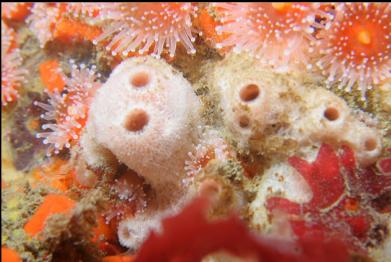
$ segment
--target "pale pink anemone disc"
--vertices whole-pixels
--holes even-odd
[[[154,47],[152,55],[159,58],[166,44],[170,57],[174,56],[178,41],[182,44],[190,54],[194,54],[196,51],[192,43],[195,39],[192,34],[193,30],[191,17],[195,15],[197,8],[190,3],[103,3],[99,5],[99,19],[103,19],[105,24],[104,31],[99,37],[94,40],[95,44],[99,43],[106,39],[110,38],[110,42],[105,48],[112,51],[113,56],[120,52],[125,56],[130,52],[148,53],[150,48]]]
[[[311,64],[308,62],[309,54],[312,50],[311,45],[312,35],[314,28],[310,26],[315,22],[316,5],[305,3],[214,3],[213,5],[222,24],[216,28],[218,34],[227,36],[224,40],[216,44],[216,48],[233,47],[234,52],[246,52],[254,56],[262,62],[273,66],[279,70],[286,71],[293,65],[301,64],[307,66]]]

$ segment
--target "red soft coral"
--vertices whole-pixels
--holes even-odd
[[[199,261],[208,254],[219,251],[224,250],[237,256],[256,258],[257,261],[266,261],[270,262],[285,261],[348,261],[348,254],[344,245],[340,242],[335,240],[327,242],[323,241],[318,241],[313,238],[302,238],[296,243],[259,236],[253,235],[235,214],[225,219],[211,222],[206,219],[206,212],[209,205],[209,199],[202,197],[196,199],[190,204],[179,214],[173,217],[162,220],[163,230],[162,234],[158,234],[153,232],[145,242],[136,257],[136,261],[184,261],[188,262]]]
[[[374,172],[372,167],[360,172],[357,171],[355,159],[353,151],[347,146],[342,146],[342,153],[337,155],[330,145],[323,144],[320,149],[316,160],[311,164],[297,157],[290,157],[289,162],[304,178],[312,189],[313,196],[310,202],[301,205],[280,197],[272,197],[267,200],[266,206],[270,211],[277,210],[283,211],[291,216],[289,219],[294,232],[299,238],[311,236],[321,239],[325,239],[331,236],[338,237],[351,244],[351,247],[357,251],[363,251],[363,244],[367,238],[369,230],[374,219],[374,212],[368,204],[368,202],[391,188],[391,176],[378,175]]]

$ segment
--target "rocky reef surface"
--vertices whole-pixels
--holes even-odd
[[[12,261],[234,261],[345,261],[365,259],[382,262],[391,259],[391,159],[390,4],[245,3],[2,3],[2,254]]]

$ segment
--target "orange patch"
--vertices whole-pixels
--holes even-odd
[[[112,241],[116,239],[116,235],[112,230],[108,224],[106,224],[105,220],[100,214],[97,219],[97,226],[94,230],[94,235],[92,241],[95,242],[99,240],[102,235],[104,239],[110,241]]]
[[[8,185],[2,178],[1,181],[1,188],[3,189],[7,187],[8,187]]]
[[[244,170],[244,175],[249,178],[253,178],[260,170],[261,166],[259,162],[257,161],[251,161],[243,157],[239,157],[239,159]]]
[[[32,130],[36,131],[40,129],[40,124],[39,119],[29,119],[26,124],[29,129]]]
[[[94,229],[94,235],[92,239],[92,242],[96,243],[98,245],[99,249],[106,253],[108,255],[114,255],[123,252],[118,244],[116,236],[116,230],[113,230],[111,226],[107,224],[106,223],[104,218],[102,215],[98,215],[97,221],[97,225]]]
[[[216,31],[216,27],[220,25],[221,25],[218,21],[211,16],[206,8],[205,8],[200,11],[200,12],[198,16],[195,21],[195,25],[200,28],[201,31],[204,39],[208,42],[214,46],[217,43],[219,43],[223,41],[228,35],[226,34],[218,35]],[[222,55],[226,53],[229,49],[227,48],[223,48],[218,50],[218,52]]]
[[[351,211],[353,212],[358,211],[359,207],[359,202],[355,199],[348,198],[345,203],[345,208],[347,211]]]
[[[18,253],[15,251],[11,249],[4,246],[2,246],[1,253],[1,261],[4,262],[22,262],[21,258],[20,258]]]
[[[40,64],[39,69],[40,73],[40,77],[45,86],[47,91],[52,94],[56,89],[60,92],[64,89],[65,85],[65,82],[61,73],[61,69],[58,61],[56,60],[48,60]]]
[[[91,26],[85,23],[75,20],[67,18],[62,18],[56,23],[53,34],[55,39],[59,39],[60,40],[68,43],[74,41],[79,41],[86,40],[91,41],[102,33],[101,29],[95,26]]]
[[[135,258],[134,256],[124,256],[118,255],[116,256],[107,256],[103,258],[102,262],[132,262],[136,259]]]
[[[37,183],[41,182],[42,183],[47,183],[51,187],[59,190],[63,192],[67,191],[73,183],[73,175],[72,170],[68,170],[66,165],[67,161],[56,158],[50,164],[38,167],[32,171],[32,175],[36,180],[36,182],[32,183],[32,188],[36,187]]]
[[[38,208],[33,216],[29,220],[24,227],[25,232],[31,236],[35,236],[39,233],[44,229],[46,220],[51,216],[55,214],[67,214],[75,207],[76,203],[75,201],[63,195],[49,194],[45,198],[42,204]]]
[[[2,18],[3,18],[16,21],[22,21],[30,14],[30,10],[32,5],[32,3],[16,3],[14,7],[8,8],[7,7],[7,3],[3,4],[5,5],[2,4]],[[15,3],[10,3],[13,4]]]

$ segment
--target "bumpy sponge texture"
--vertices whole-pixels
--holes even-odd
[[[97,93],[92,103],[87,126],[87,133],[92,139],[84,139],[84,148],[91,153],[94,146],[89,145],[90,142],[96,143],[112,152],[118,160],[145,178],[153,186],[160,186],[164,184],[178,184],[183,173],[184,161],[192,143],[197,137],[196,129],[200,105],[199,101],[190,84],[166,62],[149,57],[140,57],[126,60],[116,67],[107,81]],[[94,160],[100,158],[88,156],[90,164],[95,165]]]
[[[359,116],[350,109],[344,100],[328,90],[320,86],[321,82],[308,73],[296,72],[285,74],[278,73],[269,67],[261,65],[254,59],[244,55],[229,55],[216,65],[211,82],[212,89],[220,99],[222,114],[225,125],[240,147],[247,148],[260,152],[275,147],[275,152],[286,152],[288,156],[296,152],[287,151],[288,145],[293,145],[297,149],[314,144],[320,144],[325,142],[336,145],[347,144],[355,150],[359,163],[363,165],[373,163],[380,154],[382,147],[380,139],[381,135],[375,126],[368,125],[362,121]],[[270,156],[270,152],[265,153]]]

